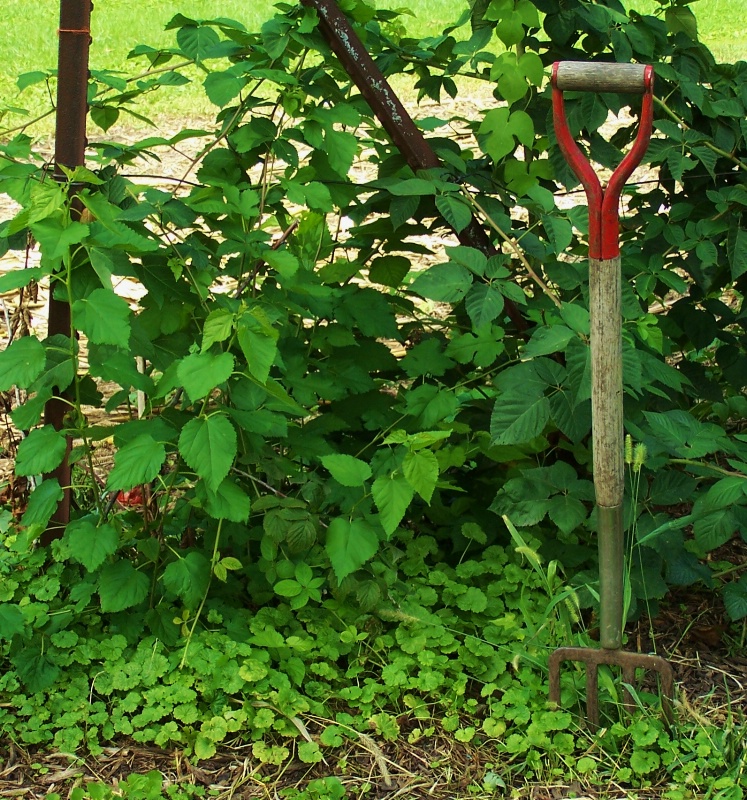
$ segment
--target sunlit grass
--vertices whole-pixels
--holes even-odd
[[[144,43],[154,46],[170,45],[174,40],[174,31],[164,31],[165,24],[177,12],[196,18],[229,17],[240,21],[250,29],[256,29],[272,12],[272,0],[161,0],[102,0],[96,3],[92,18],[91,69],[131,70],[139,68],[126,58],[135,44]],[[20,73],[54,68],[57,61],[59,0],[37,0],[32,3],[22,3],[17,0],[0,0],[0,12],[4,23],[0,46],[0,107],[22,107],[32,116],[49,107],[48,93],[44,85],[37,85],[19,95],[15,80]],[[698,19],[700,36],[722,62],[747,58],[747,0],[704,0],[691,6]],[[380,5],[398,9],[411,8],[414,13],[403,16],[403,23],[412,36],[436,35],[447,25],[455,22],[467,5],[465,0],[379,0]],[[211,115],[217,110],[205,97],[200,84],[201,76],[195,72],[196,83],[154,96],[145,102],[143,112],[161,117],[183,118]],[[661,12],[662,6],[655,0],[624,0],[627,7],[647,14]],[[24,118],[18,114],[9,114],[3,121],[3,127],[22,122]],[[51,132],[50,118],[41,127]]]

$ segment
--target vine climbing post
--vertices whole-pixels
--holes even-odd
[[[87,95],[89,72],[90,24],[92,5],[91,0],[61,0],[60,11],[55,150],[54,161],[54,179],[60,181],[68,181],[62,167],[71,169],[84,164],[86,143]],[[60,537],[70,517],[71,487],[71,469],[69,461],[71,442],[68,438],[66,455],[59,467],[49,477],[56,478],[63,490],[63,497],[43,537],[44,542]],[[48,336],[60,335],[71,336],[71,311],[67,298],[55,297],[54,282],[50,291],[48,315]],[[68,405],[61,392],[56,392],[45,407],[45,422],[60,431],[64,426],[64,419]],[[82,206],[74,195],[80,185],[71,184],[71,213],[75,218],[81,214]]]

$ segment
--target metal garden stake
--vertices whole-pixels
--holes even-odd
[[[600,583],[600,648],[562,647],[552,653],[549,660],[550,700],[560,703],[560,666],[563,661],[585,662],[586,668],[587,718],[593,729],[599,726],[598,670],[600,665],[613,665],[621,667],[625,708],[632,709],[633,701],[627,686],[634,683],[636,668],[651,670],[660,675],[663,713],[670,721],[673,674],[670,664],[660,656],[622,651],[624,547],[623,515],[624,473],[621,286],[618,207],[622,187],[644,155],[651,134],[653,110],[653,67],[630,64],[556,62],[553,67],[552,80],[554,125],[559,146],[566,160],[584,187],[589,208],[589,293],[590,297],[593,469],[597,512]],[[643,95],[638,132],[632,147],[603,188],[593,168],[572,137],[565,114],[563,90],[634,93]]]

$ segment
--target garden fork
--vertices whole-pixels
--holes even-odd
[[[622,651],[623,611],[624,535],[623,524],[624,470],[621,293],[621,269],[618,209],[621,189],[644,155],[651,134],[653,110],[653,67],[631,64],[556,62],[553,67],[552,80],[554,126],[559,146],[567,162],[584,187],[589,209],[589,295],[590,299],[593,467],[597,515],[600,582],[600,648],[562,647],[552,653],[549,660],[549,695],[551,701],[560,704],[560,666],[563,661],[583,662],[586,666],[587,718],[591,727],[599,727],[598,667],[602,665],[619,666],[622,673],[624,706],[630,711],[634,707],[629,686],[634,683],[636,668],[658,672],[661,685],[662,709],[666,719],[671,722],[672,666],[661,656]],[[563,90],[634,93],[643,95],[638,132],[632,147],[612,175],[607,187],[603,188],[594,170],[572,137],[565,114]]]

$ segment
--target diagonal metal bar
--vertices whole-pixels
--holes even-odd
[[[319,29],[344,68],[354,82],[387,133],[414,171],[441,167],[442,163],[395,93],[358,36],[348,19],[340,10],[334,0],[300,0],[303,4],[316,10],[320,18]],[[455,233],[461,244],[478,249],[489,257],[497,252],[481,224],[473,215],[471,222],[463,231]],[[506,298],[505,309],[516,329],[521,332],[527,330],[527,324],[516,305]]]
[[[90,37],[91,0],[61,0],[60,9],[55,154],[54,177],[58,180],[66,180],[61,167],[73,168],[85,164],[87,96]],[[47,477],[56,478],[63,490],[63,497],[42,538],[43,543],[59,538],[70,518],[71,490],[71,469],[69,461],[71,442],[68,438],[66,455],[59,467]],[[48,335],[71,335],[71,310],[66,300],[54,298],[54,281],[50,292],[48,318]],[[56,391],[45,407],[44,420],[58,431],[64,427],[64,418],[69,407],[62,393]],[[80,214],[82,207],[73,197],[71,212],[74,216]]]

